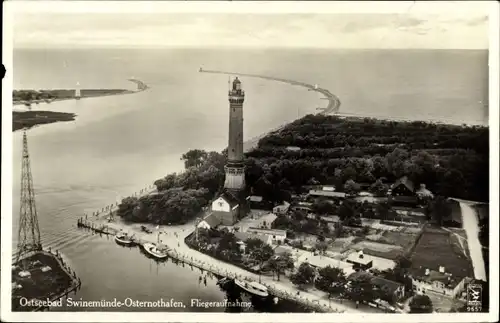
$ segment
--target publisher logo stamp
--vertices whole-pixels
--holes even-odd
[[[472,311],[474,312],[481,311],[482,305],[482,294],[483,288],[481,284],[468,284],[467,287],[467,294],[466,292],[467,300],[467,305],[468,311]]]

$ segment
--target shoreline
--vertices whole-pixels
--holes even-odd
[[[103,233],[113,235],[113,233],[124,232],[134,236],[141,245],[146,242],[153,243],[157,243],[158,235],[160,240],[159,247],[167,249],[169,257],[224,277],[236,277],[253,281],[259,281],[259,275],[250,272],[244,269],[229,263],[217,259],[191,248],[185,243],[185,239],[194,232],[196,221],[193,220],[183,225],[170,226],[166,225],[161,225],[158,227],[152,224],[128,223],[120,219],[109,223],[106,219],[109,213],[102,212],[103,217],[96,217],[88,219],[78,219],[92,225],[99,231],[101,230],[109,233]],[[261,283],[265,285],[278,297],[299,303],[314,310],[325,312],[333,312],[341,313],[345,311],[363,313],[363,311],[354,307],[348,306],[349,302],[341,303],[337,301],[326,298],[326,293],[320,296],[311,292],[302,290],[284,280],[278,281],[271,277],[261,275]],[[153,232],[149,234],[141,231],[141,226],[145,226]],[[300,295],[296,295],[297,291],[300,291]]]
[[[49,104],[56,101],[74,100],[78,100],[88,98],[92,98],[108,96],[121,95],[138,93],[146,90],[150,88],[147,84],[140,80],[134,79],[132,78],[127,80],[137,85],[137,90],[117,89],[81,89],[81,95],[78,99],[73,96],[67,97],[62,97],[50,99],[48,103],[45,99],[32,100],[27,102],[21,100],[13,101],[13,106],[24,105],[29,104],[28,106],[34,104],[45,103]],[[13,90],[16,91],[31,91],[35,92],[46,91],[61,91],[74,92],[74,89],[56,89],[54,90]],[[86,96],[82,94],[88,91],[103,91],[103,93],[93,93]],[[107,94],[105,91],[112,92]]]
[[[47,106],[51,103],[57,101],[79,100],[89,98],[95,98],[118,95],[136,94],[137,93],[142,92],[150,88],[147,84],[139,80],[133,79],[127,80],[134,83],[138,86],[138,90],[112,89],[92,89],[82,90],[83,95],[79,98],[69,97],[62,97],[51,99],[47,101],[44,99],[33,100],[26,104],[26,101],[15,101],[12,106],[13,110],[13,122],[12,131],[28,130],[38,126],[60,122],[75,121],[77,116],[75,113],[65,112],[59,112],[51,111],[50,108],[46,110],[38,110],[32,111],[30,107],[34,104],[38,105],[43,103]],[[84,91],[95,91],[90,95],[85,96]],[[19,109],[14,107],[24,105],[26,109]],[[47,119],[52,115],[56,119]],[[57,91],[74,91],[72,90],[54,90]],[[25,125],[24,123],[30,122],[31,120],[32,124]],[[16,128],[16,124],[21,124],[21,126]],[[19,116],[17,120],[15,120],[15,115]],[[29,92],[33,90],[25,90]],[[30,117],[33,113],[34,117]]]

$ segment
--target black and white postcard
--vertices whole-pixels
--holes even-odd
[[[498,321],[498,140],[498,2],[412,2],[94,1],[8,1],[4,2],[3,63],[7,71],[2,83],[2,203],[1,320],[31,322],[489,322]]]

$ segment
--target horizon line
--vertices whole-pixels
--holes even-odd
[[[283,46],[153,46],[115,45],[81,45],[67,44],[48,47],[45,45],[36,45],[12,46],[12,50],[41,49],[47,50],[62,49],[144,49],[153,50],[176,49],[210,50],[284,50],[282,49],[291,50],[337,50],[356,51],[379,50],[406,50],[429,51],[434,51],[438,50],[443,51],[489,51],[489,48],[449,48],[409,47],[406,48],[402,47],[363,47],[315,47]]]

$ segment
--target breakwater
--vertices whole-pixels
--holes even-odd
[[[220,74],[240,76],[257,78],[280,82],[298,86],[304,87],[311,91],[315,91],[320,93],[324,95],[325,99],[329,101],[328,105],[325,109],[320,112],[320,114],[325,114],[338,113],[340,108],[341,102],[339,98],[328,90],[308,83],[287,79],[270,76],[260,75],[256,74],[240,73],[223,71],[213,70],[208,70],[200,69],[200,73],[205,73]]]

